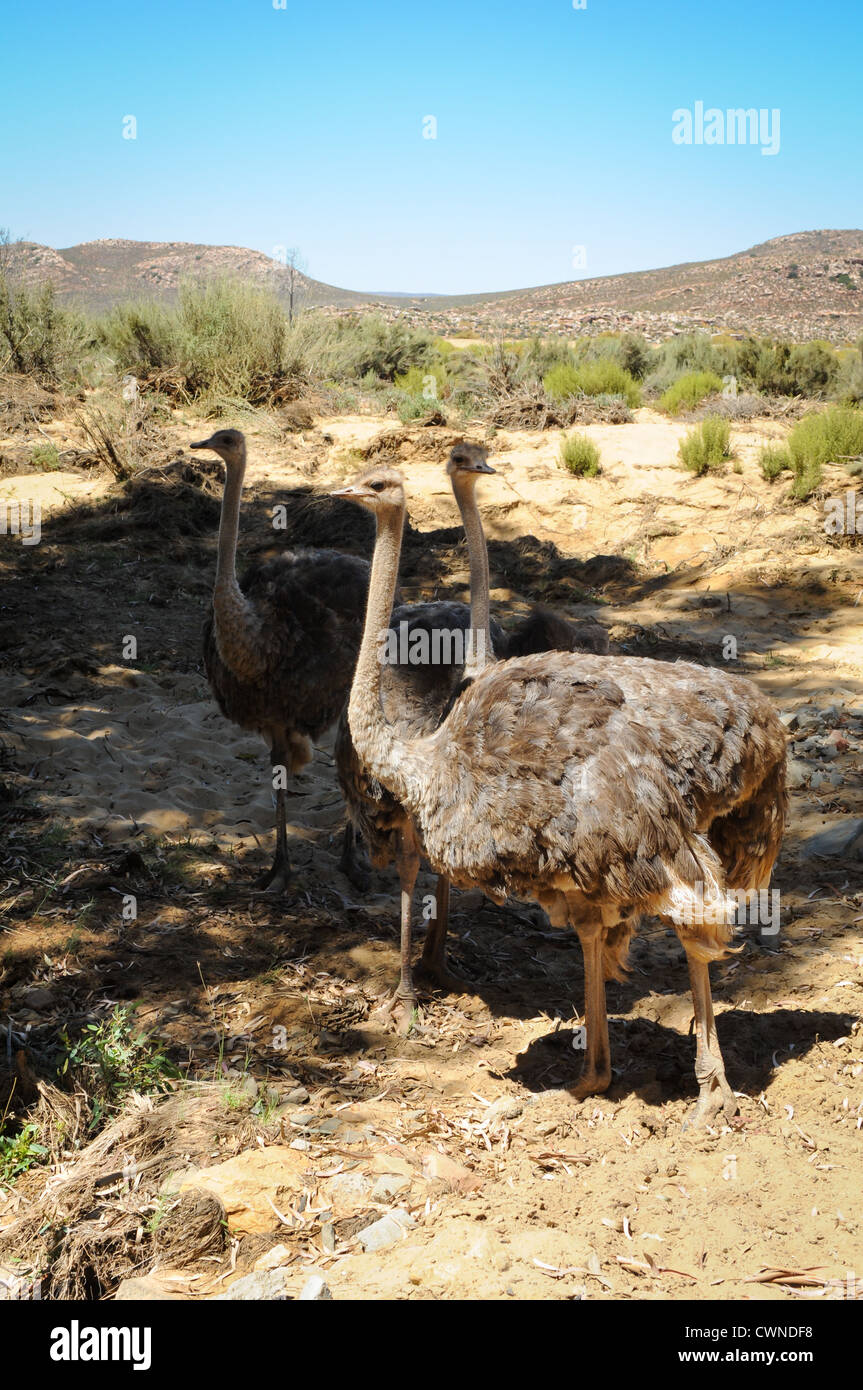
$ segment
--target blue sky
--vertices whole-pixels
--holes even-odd
[[[589,0],[577,11],[570,0],[437,0],[432,4],[286,0],[285,10],[266,0],[148,0],[141,5],[93,0],[80,6],[45,0],[7,8],[3,24],[3,99],[0,120],[0,223],[16,235],[60,247],[105,236],[246,245],[270,253],[279,245],[298,245],[311,276],[355,289],[461,292],[504,289],[725,255],[775,235],[813,227],[863,227],[863,103],[860,99],[863,11],[856,0],[730,0],[708,8],[693,0]],[[757,146],[674,145],[671,114],[698,101],[710,106],[780,109],[780,153],[765,157]],[[122,139],[123,117],[136,117],[137,139]],[[437,139],[423,139],[423,118],[437,120]],[[575,246],[585,247],[585,267],[572,269]]]

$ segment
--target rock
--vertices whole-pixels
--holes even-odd
[[[220,1199],[226,1211],[229,1229],[236,1234],[260,1233],[274,1230],[280,1223],[273,1206],[283,1211],[304,1188],[303,1175],[309,1167],[308,1159],[290,1146],[274,1145],[265,1148],[246,1151],[220,1164],[198,1170],[181,1181],[180,1191],[195,1188],[211,1192]]]
[[[431,1181],[438,1180],[445,1182],[451,1189],[463,1193],[475,1190],[482,1186],[482,1180],[473,1172],[446,1155],[436,1152],[431,1152],[423,1157],[423,1176]]]
[[[863,817],[848,817],[837,821],[826,829],[808,838],[801,846],[801,852],[805,857],[850,858],[856,860],[863,858]]]
[[[332,1300],[334,1296],[321,1275],[312,1275],[307,1281],[298,1297],[300,1301]]]
[[[114,1296],[114,1301],[189,1301],[186,1294],[166,1285],[158,1275],[147,1275],[122,1280]]]
[[[363,1173],[356,1170],[335,1174],[329,1181],[329,1194],[334,1207],[341,1211],[353,1209],[360,1205],[368,1196],[371,1186],[371,1180]]]
[[[811,770],[807,763],[795,758],[789,758],[787,766],[787,784],[790,789],[801,789],[807,785],[811,776]]]
[[[254,1271],[269,1271],[277,1269],[291,1261],[293,1253],[283,1244],[278,1244],[257,1259],[253,1267]]]
[[[406,1211],[400,1208],[374,1222],[369,1226],[357,1233],[357,1238],[366,1253],[384,1249],[401,1239],[405,1232],[414,1226],[414,1221]]]
[[[376,1182],[371,1192],[371,1200],[378,1202],[389,1202],[410,1188],[410,1178],[396,1174],[383,1174]]]
[[[336,1237],[334,1224],[331,1222],[325,1222],[321,1228],[321,1242],[325,1252],[331,1254],[335,1252],[337,1242]]]
[[[486,1112],[483,1122],[483,1127],[492,1129],[501,1121],[516,1118],[522,1114],[524,1107],[523,1102],[515,1097],[504,1096],[491,1104]]]
[[[47,987],[36,985],[25,992],[22,997],[23,1004],[36,1011],[44,1011],[49,1009],[54,1005],[55,999],[54,993]]]
[[[240,1277],[223,1294],[217,1295],[213,1301],[285,1301],[287,1297],[285,1286],[289,1276],[289,1271],[279,1268],[269,1271],[259,1271]]]
[[[308,1103],[310,1099],[310,1095],[307,1089],[301,1085],[288,1092],[284,1099],[284,1103],[288,1105],[300,1105]]]
[[[797,711],[782,711],[779,716],[780,722],[788,729],[793,731],[797,728],[799,723]]]

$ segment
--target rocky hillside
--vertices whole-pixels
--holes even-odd
[[[837,343],[853,342],[863,331],[863,230],[821,230],[781,236],[725,258],[488,295],[411,297],[343,290],[297,274],[295,299],[301,306],[326,308],[335,313],[373,303],[386,317],[407,319],[442,333],[519,336],[534,333],[588,334],[634,329],[655,341],[691,327],[737,334],[753,331],[800,341],[818,336]],[[105,239],[59,250],[24,241],[8,249],[13,273],[29,284],[53,281],[61,298],[97,309],[125,299],[153,296],[170,302],[184,276],[228,275],[272,289],[287,304],[291,272],[283,263],[260,252],[237,247]]]

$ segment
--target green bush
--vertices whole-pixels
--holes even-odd
[[[729,374],[738,374],[737,360],[739,344],[714,343],[706,334],[690,333],[677,336],[661,344],[655,351],[645,385],[649,391],[659,393],[666,391],[682,375],[695,372],[712,373],[719,377]]]
[[[600,473],[600,451],[591,439],[583,433],[574,432],[568,436],[564,436],[561,441],[560,460],[570,473],[583,477],[594,477]]]
[[[759,454],[759,464],[764,478],[770,481],[774,480],[784,471],[792,469],[792,461],[790,453],[787,448],[774,445],[769,445],[762,448]]]
[[[54,471],[59,469],[60,463],[58,451],[53,444],[45,443],[34,447],[31,452],[30,461],[33,468],[39,471]]]
[[[699,476],[711,469],[718,469],[733,456],[730,444],[730,427],[728,421],[716,416],[709,416],[681,441],[679,447],[679,455],[685,468]]]
[[[71,1072],[89,1095],[93,1109],[90,1128],[95,1128],[106,1113],[117,1109],[126,1095],[133,1091],[142,1093],[167,1091],[179,1074],[178,1069],[166,1058],[159,1045],[134,1027],[134,1011],[130,1007],[115,1005],[111,1015],[100,1023],[88,1024],[79,1039],[72,1043],[66,1033],[62,1035],[67,1052],[60,1074]]]
[[[695,409],[709,396],[721,392],[723,382],[719,376],[711,372],[689,372],[679,377],[663,394],[657,403],[660,410],[672,415]]]
[[[0,260],[0,370],[10,370],[47,383],[72,383],[78,380],[82,356],[92,347],[92,335],[82,315],[57,307],[53,288],[50,284],[34,289],[12,285]]]
[[[795,477],[792,486],[792,495],[804,501],[821,481],[823,465],[828,462],[843,463],[863,453],[863,412],[851,406],[834,405],[822,411],[804,416],[793,428],[788,438],[788,448]]]
[[[622,396],[630,407],[634,408],[641,404],[641,393],[639,385],[630,374],[610,358],[580,363],[577,367],[567,363],[560,363],[543,376],[543,386],[550,397],[558,401],[581,394],[592,397],[602,395]]]

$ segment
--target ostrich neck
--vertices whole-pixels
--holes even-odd
[[[348,705],[348,721],[353,742],[360,757],[374,776],[402,802],[407,798],[407,782],[404,774],[410,761],[404,745],[399,743],[393,727],[386,720],[380,700],[381,659],[380,642],[389,625],[396,587],[404,521],[404,510],[384,513],[377,518],[377,532],[372,564],[364,629]]]
[[[467,539],[470,575],[470,618],[472,639],[465,665],[465,676],[474,676],[495,658],[490,633],[489,569],[486,539],[476,499],[476,480],[473,476],[466,478],[454,475],[451,483],[462,519]]]
[[[215,637],[220,656],[227,667],[240,679],[254,679],[262,674],[264,667],[260,623],[252,606],[243,594],[237,580],[235,567],[239,525],[239,517],[246,459],[244,450],[238,467],[226,467],[226,478],[221,511],[213,602]]]

